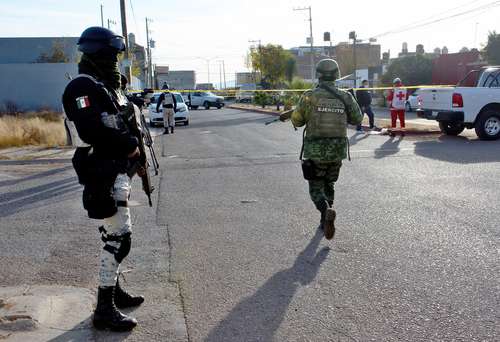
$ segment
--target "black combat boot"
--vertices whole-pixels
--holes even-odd
[[[100,330],[105,329],[109,329],[113,331],[131,331],[137,324],[137,320],[134,318],[126,316],[117,310],[113,300],[115,287],[107,287],[103,288],[99,287],[98,292],[97,306],[94,313],[93,320],[93,324],[95,328]]]
[[[333,208],[333,203],[332,201],[328,201],[328,207],[325,212],[324,230],[324,234],[326,239],[329,240],[333,239],[333,238],[335,234],[335,225],[336,213],[334,209]]]
[[[142,296],[133,296],[128,293],[123,289],[120,286],[119,281],[118,279],[115,287],[114,300],[116,307],[120,309],[138,306],[144,302],[144,297]]]
[[[169,128],[167,127],[165,127],[163,134],[169,134],[170,132],[169,133]]]
[[[171,126],[171,133],[174,134],[174,126]]]

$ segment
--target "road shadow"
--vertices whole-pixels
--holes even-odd
[[[316,234],[306,247],[299,255],[291,268],[278,272],[269,279],[251,296],[245,299],[235,306],[231,311],[216,327],[212,329],[205,341],[209,342],[234,341],[272,341],[275,333],[281,324],[288,308],[298,288],[313,282],[322,264],[327,258],[330,248],[326,247],[317,252],[319,244],[323,237],[323,231],[317,230]]]
[[[76,197],[76,192],[80,192],[81,186],[77,181],[76,177],[70,177],[68,178],[48,183],[17,191],[7,192],[0,194],[0,217],[5,217],[24,211],[28,208],[38,207],[44,205],[50,200],[57,199],[57,201],[61,201],[65,199],[64,195],[73,193]]]
[[[399,144],[403,141],[403,137],[400,135],[396,136],[398,137],[391,137],[374,151],[374,158],[377,159],[381,159],[396,154],[400,151]]]
[[[34,174],[26,177],[9,180],[0,181],[0,187],[9,186],[36,179],[39,179],[54,175],[73,169],[73,165],[70,165],[59,168],[51,169],[46,171]],[[13,163],[6,164],[1,162],[0,165],[24,165],[27,163],[16,161],[18,162],[12,161]],[[32,162],[28,164],[33,164]]]
[[[242,117],[224,120],[202,121],[194,121],[189,125],[194,128],[200,128],[221,127],[228,127],[255,123],[264,125],[268,121],[272,120],[274,118],[271,116],[264,115],[259,117]]]
[[[366,139],[370,136],[364,132],[357,132],[356,130],[356,133],[352,135],[349,139],[349,142],[350,146],[354,146],[355,145],[361,141]]]
[[[500,161],[500,140],[494,141],[482,141],[478,139],[473,139],[463,136],[450,136],[442,135],[435,140],[419,141],[415,142],[415,154],[427,158],[461,164],[487,163]]]
[[[60,335],[47,341],[48,342],[66,342],[73,341],[77,342],[82,341],[97,341],[118,342],[123,341],[128,339],[132,332],[114,332],[103,330],[104,331],[95,330],[92,325],[92,316],[89,316],[88,318],[81,322],[71,329],[64,332]]]

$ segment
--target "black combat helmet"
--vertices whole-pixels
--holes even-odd
[[[102,27],[90,27],[85,30],[81,35],[77,43],[79,51],[80,51],[86,54],[95,54],[103,50],[109,50],[114,51],[118,53],[125,50],[125,45],[124,38],[110,30]]]
[[[321,59],[316,66],[316,71],[318,79],[319,79],[323,81],[334,81],[340,78],[340,72],[338,64],[335,60],[331,59]]]

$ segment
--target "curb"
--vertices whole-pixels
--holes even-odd
[[[242,106],[234,105],[229,105],[225,107],[227,108],[241,110],[246,111],[255,112],[263,114],[266,114],[274,116],[278,116],[282,113],[276,111],[263,109],[261,108],[251,108]]]

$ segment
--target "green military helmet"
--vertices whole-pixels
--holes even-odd
[[[316,68],[316,72],[318,79],[325,81],[334,81],[340,78],[340,72],[338,64],[335,60],[331,59],[323,59],[317,63]]]

